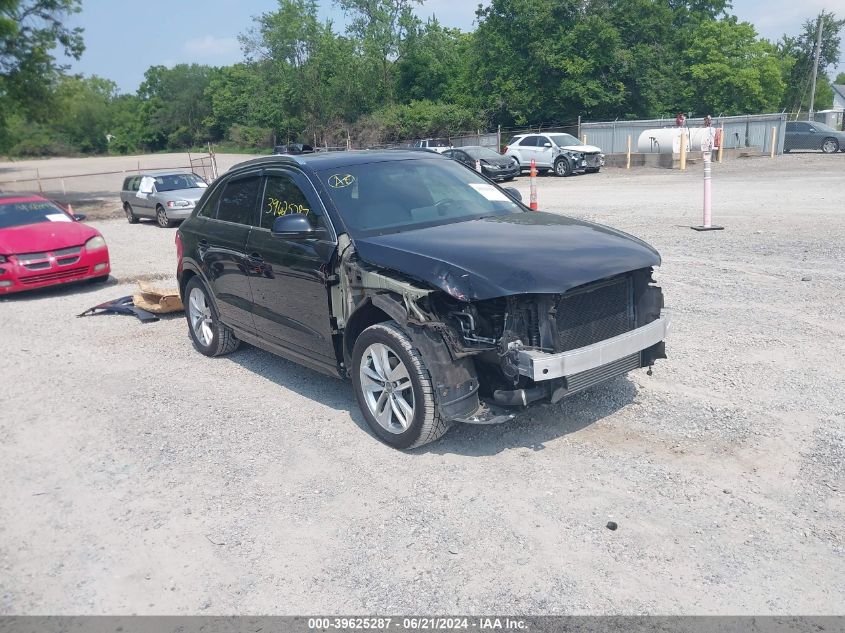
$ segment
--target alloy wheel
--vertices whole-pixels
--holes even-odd
[[[206,347],[210,346],[213,338],[213,332],[212,328],[213,324],[211,310],[209,306],[204,292],[198,287],[194,287],[191,291],[189,298],[189,313],[191,326],[195,336],[202,345]]]
[[[822,151],[825,153],[835,153],[838,149],[838,145],[834,139],[830,139],[830,138],[825,140],[822,146]]]
[[[365,401],[372,415],[385,430],[397,434],[404,432],[410,427],[414,419],[415,403],[411,379],[405,364],[391,348],[381,343],[373,343],[364,351],[359,369],[361,387]]]
[[[565,159],[561,159],[556,162],[554,166],[555,172],[557,176],[562,177],[568,176],[570,171],[569,164]]]
[[[169,221],[167,217],[166,213],[164,209],[160,207],[157,212],[156,216],[158,225],[163,228],[167,228],[169,225]]]

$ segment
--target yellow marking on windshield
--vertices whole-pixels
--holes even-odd
[[[335,188],[344,188],[349,186],[355,182],[354,176],[350,174],[341,175],[337,174],[328,177],[328,183],[330,187]]]

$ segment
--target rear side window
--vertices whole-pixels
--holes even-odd
[[[226,184],[221,196],[218,207],[216,219],[234,223],[249,225],[254,222],[255,207],[260,181],[258,175],[231,181]]]
[[[297,213],[306,215],[314,228],[320,224],[316,210],[312,208],[305,195],[289,175],[275,174],[267,177],[261,208],[261,218],[260,227],[266,229],[271,229],[275,219],[280,216]]]
[[[124,182],[122,188],[122,190],[127,191],[131,190],[130,189],[130,183],[132,179],[133,178],[129,177],[124,180]]]

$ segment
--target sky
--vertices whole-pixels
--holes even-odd
[[[144,70],[153,65],[171,66],[178,63],[196,63],[214,65],[228,65],[243,59],[237,36],[252,27],[252,17],[274,10],[278,3],[274,0],[145,0],[141,3],[124,0],[82,0],[82,12],[68,19],[70,25],[83,27],[86,49],[80,61],[68,60],[71,72],[100,76],[115,81],[122,91],[134,93],[143,79]],[[732,12],[742,20],[754,24],[761,36],[775,40],[785,34],[794,35],[798,33],[804,20],[814,18],[823,8],[845,17],[845,0],[734,0]],[[423,19],[434,14],[444,25],[468,31],[474,29],[475,11],[479,0],[428,0],[416,11]],[[332,18],[340,31],[345,23],[343,13],[329,0],[320,3],[321,18]],[[845,72],[845,58],[836,70]]]

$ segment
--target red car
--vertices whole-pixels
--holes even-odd
[[[97,230],[80,222],[85,216],[75,216],[48,199],[37,195],[17,194],[0,194],[0,295],[49,286],[90,279],[106,279],[110,272],[109,254],[105,240]]]

